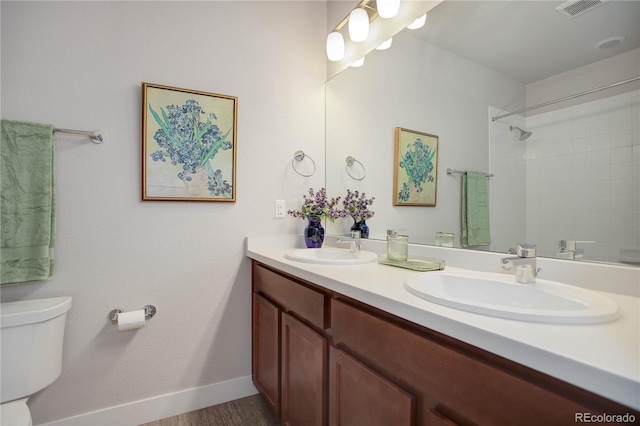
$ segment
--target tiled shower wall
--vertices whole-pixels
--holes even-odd
[[[637,258],[640,251],[640,89],[622,94],[532,116],[526,117],[526,129],[534,132],[526,143],[526,240],[537,242],[539,255],[554,257],[559,240],[596,241],[577,245],[585,249],[584,259],[617,262]]]

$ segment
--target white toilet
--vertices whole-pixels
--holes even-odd
[[[66,317],[72,303],[72,297],[60,297],[56,298],[0,303],[0,335],[1,357],[0,386],[0,426],[31,426],[32,421],[27,402],[28,397],[50,385],[60,376],[62,369],[62,352]]]

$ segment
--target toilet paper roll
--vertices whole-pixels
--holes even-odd
[[[145,310],[137,310],[136,311],[124,312],[118,314],[118,327],[119,331],[123,331],[136,329],[140,328],[145,327]]]

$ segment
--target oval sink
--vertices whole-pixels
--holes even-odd
[[[328,248],[308,248],[306,249],[296,249],[288,252],[284,255],[288,259],[301,262],[320,264],[343,265],[360,264],[376,262],[377,256],[374,252],[362,251],[351,253],[348,249]]]
[[[553,281],[539,280],[532,284],[516,284],[513,277],[496,274],[481,275],[460,273],[429,272],[409,277],[404,283],[407,290],[417,296],[435,303],[466,311],[498,317],[524,321],[564,324],[591,324],[611,321],[619,317],[618,306],[609,299],[591,291]]]

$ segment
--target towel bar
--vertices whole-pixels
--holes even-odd
[[[91,140],[93,142],[97,144],[102,144],[106,139],[106,134],[101,130],[88,131],[84,131],[69,129],[55,128],[54,131],[56,133],[63,133],[75,135],[79,135],[88,136]]]
[[[462,171],[448,168],[446,169],[446,173],[449,177],[450,176],[453,174],[466,174],[466,171]],[[494,174],[485,174],[486,178],[490,178],[494,176]]]

